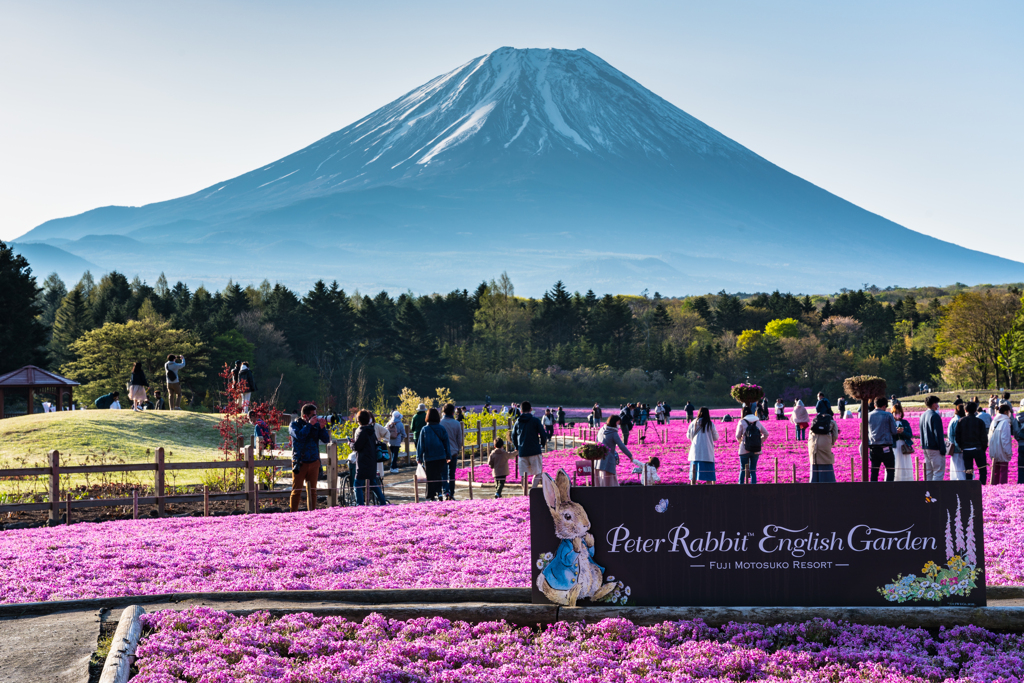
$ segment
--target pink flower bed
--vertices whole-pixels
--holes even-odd
[[[627,446],[634,458],[646,462],[651,456],[657,456],[661,464],[659,471],[662,483],[684,483],[689,481],[690,465],[688,459],[690,441],[686,438],[687,421],[673,419],[669,426],[657,426],[653,420],[647,425],[645,443],[639,441],[643,428],[635,427],[630,433]],[[807,441],[795,441],[795,426],[788,421],[777,421],[772,418],[763,422],[769,433],[757,466],[757,480],[762,483],[775,482],[776,461],[778,462],[778,482],[793,482],[801,482],[809,482],[810,464]],[[737,422],[723,423],[716,419],[728,412],[738,421],[739,410],[711,410],[719,436],[715,448],[716,483],[738,483],[740,471],[736,434]],[[851,481],[851,457],[853,461],[853,480],[861,482],[860,441],[860,420],[856,418],[838,419],[839,439],[833,448],[837,481]],[[563,468],[571,475],[578,460],[572,449],[562,449],[544,454],[544,470],[553,475]],[[923,478],[923,465],[918,432],[920,413],[906,415],[916,441],[914,459],[917,463],[917,478]],[[639,474],[634,474],[629,460],[620,454],[619,482],[639,481]],[[487,464],[475,464],[473,473],[474,481],[482,483],[493,482],[493,475]],[[458,468],[456,475],[459,480],[468,481],[470,468]],[[580,431],[556,428],[556,435],[580,435]],[[516,463],[510,462],[510,479],[517,476]],[[951,416],[943,417],[944,427],[948,426]],[[582,438],[594,438],[592,432]]]
[[[715,629],[699,621],[666,622],[652,626],[638,626],[624,619],[607,619],[589,625],[558,623],[539,629],[519,628],[500,621],[473,625],[437,617],[398,621],[374,613],[358,624],[341,618],[294,614],[274,620],[266,612],[239,617],[201,606],[181,612],[165,611],[143,616],[145,625],[154,630],[139,644],[136,683],[186,681],[315,683],[332,681],[479,682],[531,681],[626,682],[642,681],[749,680],[848,683],[895,681],[1020,681],[1024,674],[1024,636],[994,633],[974,627],[958,627],[931,634],[922,629],[865,626],[822,620],[772,626],[734,623]]]
[[[125,521],[0,532],[0,602],[8,603],[180,592],[315,589],[470,587],[529,587],[531,574],[527,504],[524,498],[322,510],[312,513]],[[985,552],[988,584],[1024,585],[1024,486],[984,487]]]

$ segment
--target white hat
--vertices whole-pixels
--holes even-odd
[[[417,407],[417,411],[425,411],[426,409],[426,407],[424,403],[419,403]]]
[[[397,421],[401,421],[402,417],[402,416],[401,412],[397,410],[393,412],[391,416],[393,420]]]

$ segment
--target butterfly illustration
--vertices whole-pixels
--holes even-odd
[[[655,505],[655,510],[659,513],[665,513],[669,505],[668,499],[662,499]]]
[[[937,498],[932,497],[930,493],[926,491],[925,496],[925,502],[928,503],[933,503],[937,502]]]

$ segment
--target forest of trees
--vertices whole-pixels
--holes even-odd
[[[622,295],[570,292],[559,282],[538,299],[518,297],[507,273],[469,289],[429,295],[346,292],[339,283],[317,282],[308,292],[298,293],[280,284],[229,285],[217,292],[160,279],[152,285],[114,272],[68,284],[53,273],[38,284],[25,262],[0,241],[0,373],[34,362],[83,383],[78,396],[84,401],[124,385],[132,360],[142,361],[155,389],[162,383],[162,361],[168,352],[184,353],[189,364],[182,378],[193,405],[211,407],[218,402],[219,368],[238,359],[251,362],[260,394],[288,408],[311,399],[340,411],[364,403],[381,387],[391,397],[407,386],[425,395],[447,385],[460,402],[523,400],[575,404],[637,400],[729,404],[728,387],[743,380],[764,385],[770,397],[808,398],[819,390],[838,397],[845,376],[881,374],[895,393],[915,392],[918,382],[949,388],[1017,387],[1024,371],[1024,318],[1018,286],[926,288],[911,290],[866,288],[829,295],[799,296],[781,293],[719,294],[676,298],[652,294]]]

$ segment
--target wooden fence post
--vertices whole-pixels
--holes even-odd
[[[50,505],[49,516],[49,520],[54,523],[59,520],[60,484],[59,477],[60,473],[59,452],[56,450],[52,450],[49,455],[51,470],[49,484],[49,499]]]
[[[477,439],[477,454],[483,464],[482,438],[482,425],[478,422],[476,433]]]
[[[779,480],[779,461],[777,456],[773,459],[775,460],[774,482],[777,484]]]
[[[246,501],[246,511],[251,514],[256,512],[255,489],[255,467],[254,448],[251,446],[246,446],[244,450],[246,462],[245,473]]]
[[[203,487],[203,499],[204,517],[208,517],[210,514],[210,507],[209,488],[206,484]]]
[[[522,479],[523,495],[525,496],[528,494],[527,483],[528,476],[524,474],[523,476],[522,474]]]
[[[495,447],[495,443],[497,439],[497,420],[492,418],[492,438],[491,447],[493,448]]]
[[[419,481],[417,476],[414,471],[414,503],[420,503],[419,485]]]
[[[333,442],[327,445],[328,464],[327,473],[329,482],[328,491],[328,507],[338,507],[338,448],[337,443]]]
[[[65,514],[65,523],[70,526],[71,522],[71,502],[72,498],[70,493],[67,493],[65,497],[65,507],[66,505]]]
[[[792,483],[796,483],[796,470],[797,468],[795,462],[792,466]]]
[[[165,490],[165,453],[163,447],[158,447],[155,452],[155,462],[156,466],[155,477],[155,493],[157,504],[157,512],[159,517],[163,517],[165,513],[165,504],[164,500]]]
[[[855,482],[855,466],[854,461],[855,463],[854,457],[850,456],[850,461],[851,483]]]
[[[133,492],[133,519],[137,520],[139,511],[138,494],[138,489],[134,487]]]
[[[406,465],[411,465],[412,463],[410,453],[410,439],[408,435],[403,439],[404,443],[405,456],[406,460]]]
[[[473,500],[474,496],[473,489],[473,466],[471,465],[468,476],[469,499]]]

